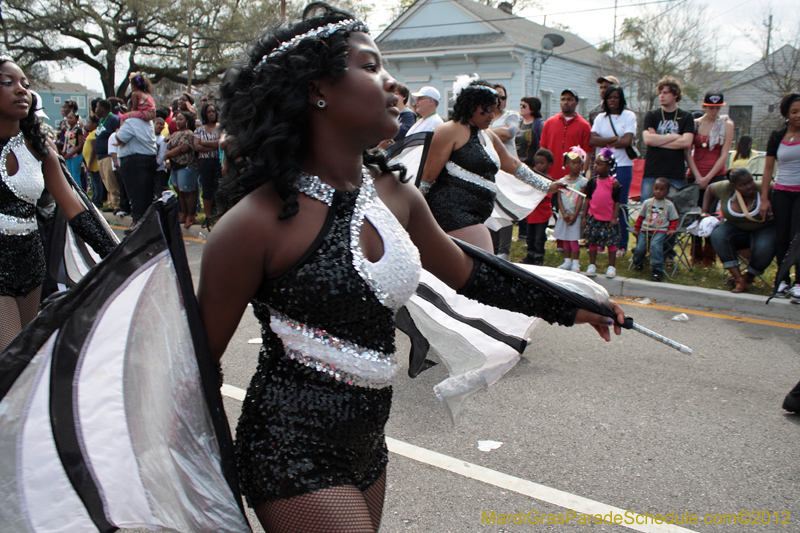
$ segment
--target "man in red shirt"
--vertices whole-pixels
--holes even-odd
[[[540,140],[540,146],[549,150],[553,153],[555,161],[549,172],[549,176],[556,181],[568,173],[563,162],[563,154],[573,146],[579,146],[588,153],[592,148],[589,143],[591,128],[590,124],[575,111],[579,102],[579,97],[573,89],[565,89],[560,95],[561,113],[546,120],[542,132]],[[584,171],[589,167],[585,166]]]
[[[543,127],[540,140],[540,147],[545,148],[552,152],[554,163],[550,168],[548,174],[552,180],[558,180],[569,173],[564,165],[564,155],[572,146],[580,146],[586,153],[591,149],[589,142],[591,127],[588,121],[575,112],[580,98],[573,89],[564,89],[561,94],[560,102],[561,106],[561,113],[546,120]],[[547,195],[527,218],[530,237],[532,225],[538,225],[538,231],[534,231],[536,237],[528,241],[537,241],[528,245],[528,256],[521,262],[542,265],[544,260],[544,242],[546,225],[552,215],[551,195]],[[584,164],[584,173],[587,168],[588,162],[588,157]],[[532,249],[531,244],[535,244]]]

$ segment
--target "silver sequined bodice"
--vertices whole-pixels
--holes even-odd
[[[349,235],[343,235],[349,246],[353,269],[368,287],[380,304],[394,313],[413,295],[419,280],[421,266],[418,252],[405,230],[377,195],[372,178],[365,170],[349,223]],[[369,348],[322,328],[306,324],[275,309],[270,309],[270,329],[282,340],[287,356],[297,362],[328,374],[338,380],[349,384],[373,388],[389,386],[396,370],[396,358],[394,352],[388,353],[379,349]],[[335,190],[315,176],[303,174],[296,185],[297,190],[333,208]],[[383,242],[383,255],[377,262],[371,262],[364,255],[360,245],[361,231],[366,220],[375,228]],[[358,323],[358,317],[353,317],[354,322]]]
[[[19,212],[9,212],[6,205],[0,205],[0,234],[7,235],[26,235],[38,230],[35,215],[35,206],[44,189],[44,180],[41,168],[41,164],[30,152],[25,144],[23,135],[20,131],[15,137],[11,138],[4,147],[0,156],[0,176],[5,186],[17,199],[29,205],[22,217]],[[6,164],[9,153],[13,153],[18,163],[18,170],[12,177],[8,173]]]

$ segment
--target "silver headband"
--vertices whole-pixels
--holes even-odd
[[[466,87],[465,86],[465,90],[470,89],[477,89],[490,91],[492,93],[499,96],[499,94],[494,88],[484,85],[470,85]]]
[[[289,40],[282,43],[260,61],[258,67],[260,67],[269,60],[282,54],[297,46],[303,40],[316,37],[325,38],[339,31],[345,30],[348,31],[356,31],[368,33],[369,29],[363,22],[352,19],[348,19],[335,23],[330,23],[324,26],[318,27],[296,36]]]

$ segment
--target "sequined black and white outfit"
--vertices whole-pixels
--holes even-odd
[[[263,343],[258,368],[247,391],[237,431],[237,458],[243,491],[251,505],[342,485],[354,485],[363,490],[372,485],[384,470],[388,459],[383,430],[390,411],[392,391],[390,384],[396,370],[394,315],[415,290],[420,273],[419,253],[400,224],[376,195],[371,176],[365,173],[360,191],[338,192],[315,177],[303,175],[296,189],[331,206],[325,223],[315,241],[297,265],[279,277],[264,281],[253,301],[254,311],[262,326]],[[384,256],[374,264],[364,257],[359,244],[361,227],[366,219],[377,229],[383,242]]]
[[[36,204],[44,189],[44,180],[40,161],[28,150],[23,135],[20,131],[16,136],[10,139],[3,148],[0,157],[0,244],[0,296],[9,296],[14,297],[26,295],[41,285],[45,277],[45,262],[43,246],[36,222]],[[6,165],[7,157],[12,152],[18,163],[18,171],[12,176],[8,175]]]
[[[470,125],[470,137],[466,144],[452,152],[444,168],[431,187],[426,196],[432,214],[445,232],[449,232],[477,224],[483,224],[491,215],[497,192],[495,176],[500,168],[500,160],[488,136],[478,128]]]

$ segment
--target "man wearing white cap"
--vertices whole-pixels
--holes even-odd
[[[444,122],[437,112],[438,104],[440,100],[440,94],[438,90],[430,86],[424,86],[417,92],[411,94],[414,98],[413,109],[421,117],[408,131],[406,136],[421,132],[433,131],[436,126]]]

